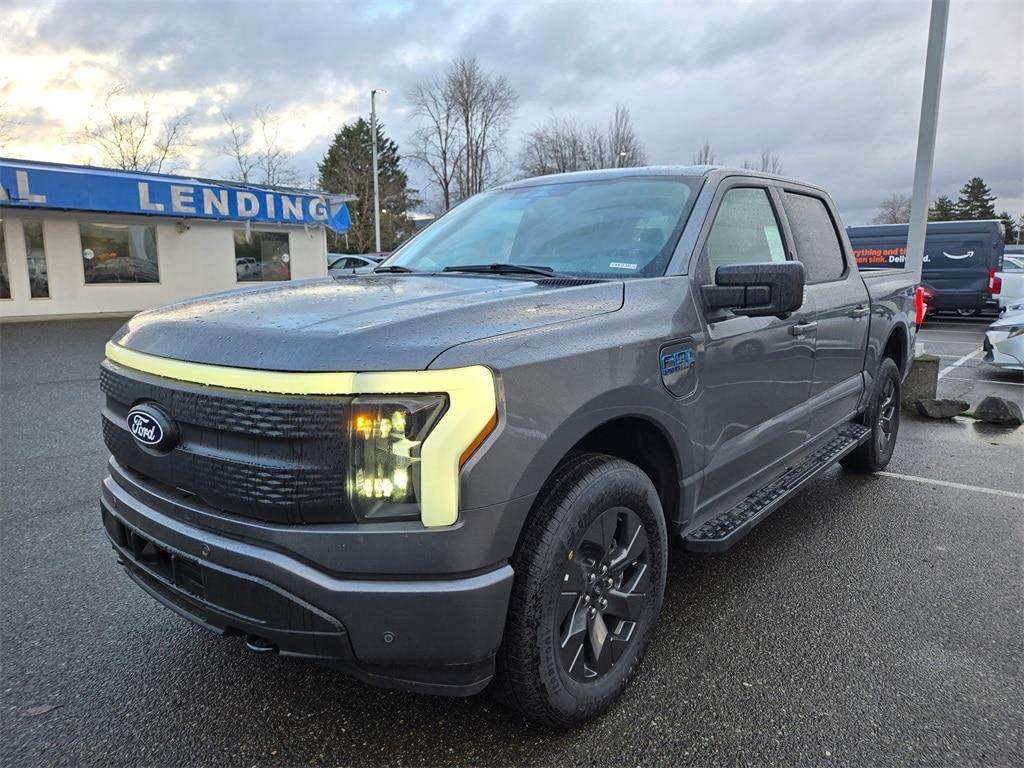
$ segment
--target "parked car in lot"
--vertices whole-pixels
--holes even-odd
[[[860,274],[835,206],[824,190],[795,180],[731,169],[658,167],[564,174],[515,182],[469,199],[411,240],[373,273],[266,288],[240,301],[230,292],[137,314],[110,340],[102,367],[103,433],[112,457],[102,491],[102,523],[130,578],[165,606],[213,632],[245,636],[250,648],[330,662],[371,683],[424,693],[471,695],[489,686],[528,718],[555,728],[583,723],[610,706],[633,677],[654,633],[664,598],[669,535],[696,552],[731,548],[805,483],[839,461],[851,471],[877,472],[890,462],[900,425],[900,393],[924,305],[909,276],[897,270]]]
[[[364,254],[358,255],[329,253],[328,258],[328,273],[332,276],[372,271],[382,260],[383,256],[376,254]]]
[[[997,310],[995,277],[1000,267],[1003,252],[1004,226],[999,220],[931,222],[927,225],[922,280],[935,292],[929,307],[931,312],[951,311],[964,316],[976,316],[986,309]],[[904,268],[908,233],[908,224],[849,227],[847,231],[860,270]]]
[[[241,281],[258,279],[261,273],[260,265],[254,257],[251,256],[235,257],[236,271],[236,280]]]
[[[1001,269],[995,273],[993,280],[993,291],[1001,313],[1011,305],[1024,301],[1024,255],[1004,253]]]
[[[986,331],[983,347],[985,353],[984,360],[988,364],[1011,370],[1024,370],[1024,304],[1016,304],[1011,307],[997,320],[990,325]]]

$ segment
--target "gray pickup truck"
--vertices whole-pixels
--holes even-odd
[[[375,272],[227,292],[143,313],[129,320],[108,344],[101,372],[104,437],[112,455],[102,490],[102,521],[126,574],[162,604],[215,633],[243,636],[251,650],[304,657],[340,667],[368,682],[422,692],[469,696],[489,686],[528,718],[556,728],[579,724],[608,708],[634,675],[654,632],[663,601],[669,536],[696,553],[727,550],[811,478],[838,461],[854,472],[885,468],[897,438],[901,383],[911,363],[920,300],[903,270],[860,274],[834,204],[822,189],[788,179],[713,167],[661,167],[568,174],[516,182],[468,199],[395,252]]]

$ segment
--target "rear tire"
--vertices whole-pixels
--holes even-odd
[[[662,606],[666,574],[667,533],[660,501],[650,478],[634,464],[607,455],[575,452],[555,471],[542,490],[521,535],[512,563],[516,574],[493,687],[499,698],[530,720],[552,728],[567,728],[586,722],[606,710],[624,690],[635,673],[653,634]]]
[[[980,310],[976,308],[974,309],[959,309],[955,310],[956,314],[961,317],[975,317],[980,314]]]
[[[883,358],[875,379],[871,398],[865,412],[863,424],[871,429],[870,437],[866,442],[840,460],[841,465],[848,470],[864,473],[872,473],[880,471],[887,466],[892,456],[897,438],[900,420],[901,392],[901,378],[899,368],[891,358]]]

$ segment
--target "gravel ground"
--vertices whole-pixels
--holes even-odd
[[[454,701],[372,689],[335,672],[293,660],[249,654],[238,639],[217,638],[195,628],[146,596],[117,568],[99,521],[98,492],[106,455],[99,432],[97,368],[103,344],[119,320],[0,326],[0,650],[4,672],[0,714],[0,760],[11,766],[60,765],[611,765],[1024,765],[1022,587],[1024,580],[1024,499],[906,479],[927,478],[1020,494],[1024,489],[1024,433],[987,429],[963,419],[941,424],[905,418],[891,476],[863,478],[831,469],[724,556],[672,552],[666,607],[655,644],[622,702],[599,721],[571,733],[549,733],[509,715],[485,696]],[[953,373],[971,379],[968,399],[981,400],[989,373],[968,364]],[[1024,394],[1019,376],[998,376],[1001,391]]]

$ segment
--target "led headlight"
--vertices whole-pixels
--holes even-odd
[[[447,405],[447,397],[443,395],[417,395],[413,396],[360,396],[353,399],[349,431],[350,461],[348,487],[350,502],[358,518],[373,520],[418,518],[420,514],[421,483],[420,464],[422,442],[442,415]]]

